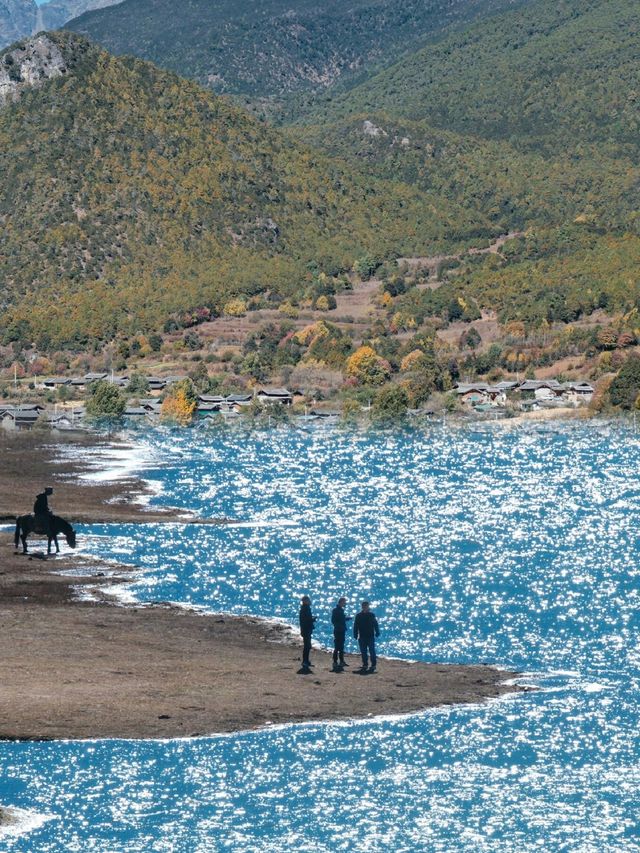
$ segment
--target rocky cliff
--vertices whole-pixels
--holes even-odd
[[[0,106],[18,100],[23,90],[41,85],[48,80],[65,75],[68,69],[66,61],[59,47],[48,35],[44,33],[17,44],[0,54]]]

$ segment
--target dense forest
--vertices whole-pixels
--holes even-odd
[[[304,0],[293,3],[283,0],[225,0],[211,4],[210,0],[194,0],[180,5],[180,14],[176,14],[174,0],[126,0],[115,8],[85,14],[67,24],[67,28],[87,36],[115,54],[130,54],[147,59],[220,92],[233,93],[268,100],[299,91],[317,91],[344,81],[345,85],[370,74],[372,69],[395,61],[399,54],[418,47],[447,29],[513,5],[513,0],[372,0],[354,0],[348,4],[333,0],[320,3]]]
[[[382,112],[474,137],[507,140],[520,149],[555,153],[596,142],[627,155],[637,151],[639,122],[637,95],[640,78],[637,56],[640,22],[640,10],[633,0],[540,0],[486,19],[407,56],[391,68],[374,76],[349,93],[318,95],[307,108],[325,123],[355,112]],[[295,103],[296,114],[306,111],[303,103]]]

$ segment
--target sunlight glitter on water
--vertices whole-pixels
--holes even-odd
[[[16,839],[10,850],[183,851],[452,851],[592,851],[599,853],[640,850],[638,740],[640,698],[638,517],[640,444],[622,428],[589,424],[496,431],[435,429],[424,435],[345,435],[338,432],[164,433],[152,436],[154,451],[169,464],[144,473],[162,489],[161,501],[239,522],[229,526],[165,525],[84,527],[83,544],[94,554],[138,566],[132,593],[140,600],[171,600],[218,610],[278,617],[295,624],[299,594],[310,591],[320,620],[318,639],[330,643],[329,608],[343,591],[354,606],[362,595],[372,599],[382,625],[381,653],[424,660],[488,662],[529,672],[545,690],[476,707],[442,709],[401,719],[290,727],[218,738],[162,743],[8,744],[3,747],[2,801],[55,817],[30,835],[34,849]]]

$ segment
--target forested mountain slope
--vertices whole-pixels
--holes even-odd
[[[0,193],[2,317],[4,340],[36,341],[42,346],[74,342],[82,346],[116,334],[159,328],[171,312],[207,306],[216,312],[230,296],[260,292],[293,293],[312,269],[333,273],[350,267],[357,258],[372,251],[377,256],[418,253],[489,236],[495,230],[460,207],[404,186],[352,175],[349,169],[290,141],[223,99],[140,60],[115,58],[77,36],[58,32],[0,53],[0,86],[9,101],[0,111]]]
[[[599,298],[630,311],[640,304],[640,286],[635,265],[638,254],[640,174],[640,68],[638,61],[640,6],[629,0],[540,0],[478,23],[408,57],[346,93],[290,102],[288,120],[298,122],[291,130],[293,137],[320,146],[359,169],[432,192],[487,215],[501,230],[534,229],[524,244],[508,247],[497,270],[495,257],[480,260],[451,284],[507,318],[549,319],[549,302],[555,303],[551,318],[574,318],[596,307]]]
[[[638,45],[640,40],[640,6],[632,0],[535,0],[518,9],[493,16],[408,57],[332,103],[330,94],[317,100],[312,111],[324,120],[365,111],[382,111],[413,121],[423,121],[433,126],[471,136],[509,141],[523,150],[562,151],[592,142],[638,151],[640,122]]]
[[[177,14],[174,0],[126,0],[116,8],[86,14],[68,24],[67,28],[86,35],[113,53],[138,55],[219,91],[267,99],[302,90],[321,90],[347,78],[369,73],[371,66],[390,64],[400,54],[451,27],[517,4],[523,0],[354,0],[346,5],[342,0],[326,0],[322,3],[306,0],[196,0],[181,4]]]

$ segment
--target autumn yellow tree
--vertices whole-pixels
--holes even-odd
[[[389,378],[391,371],[390,367],[387,361],[381,357],[369,346],[363,345],[356,350],[348,359],[346,365],[347,376],[354,377],[360,384],[377,385],[381,385]]]
[[[196,407],[196,395],[190,380],[185,379],[171,385],[161,405],[161,419],[174,422],[182,426],[186,426],[190,424]]]
[[[406,372],[414,369],[419,366],[422,361],[425,353],[419,349],[414,349],[403,358],[400,367],[401,372]]]

